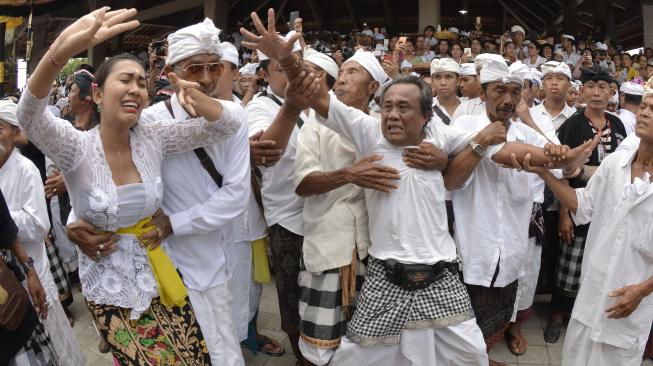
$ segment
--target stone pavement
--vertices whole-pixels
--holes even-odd
[[[547,296],[537,296],[536,301],[536,310],[533,315],[522,327],[523,333],[529,344],[527,352],[521,356],[515,356],[509,351],[505,342],[499,344],[489,353],[495,361],[506,362],[510,365],[560,365],[564,331],[559,341],[554,344],[547,344],[543,338],[543,328],[548,317],[548,310],[546,306]],[[295,360],[286,335],[280,328],[280,319],[275,285],[274,282],[264,286],[259,311],[259,332],[282,342],[287,351],[283,357],[271,357],[260,353],[254,357],[248,350],[244,351],[246,366],[295,366]],[[76,318],[74,330],[90,366],[112,366],[110,354],[102,354],[98,352],[98,336],[92,324],[92,319],[81,294],[77,291],[71,310]],[[641,365],[653,366],[653,362],[647,361]]]

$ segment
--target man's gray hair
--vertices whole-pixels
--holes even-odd
[[[381,102],[382,104],[386,93],[392,86],[400,84],[404,84],[413,85],[417,86],[420,92],[420,108],[422,115],[427,116],[432,114],[432,109],[433,97],[431,87],[427,84],[420,78],[412,75],[403,75],[396,78],[382,86],[383,90],[381,94]]]

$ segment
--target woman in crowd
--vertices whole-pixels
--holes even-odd
[[[646,81],[647,80],[646,76],[646,68],[648,60],[647,56],[643,55],[645,54],[640,54],[637,59],[638,61],[639,66],[638,71],[639,71],[639,75],[642,79]]]
[[[621,71],[617,71],[617,78],[620,84],[626,81],[631,81],[634,77],[639,75],[638,71],[633,67],[633,60],[631,55],[627,53],[623,53],[621,56],[622,59],[621,64],[622,66]]]
[[[530,42],[527,47],[528,49],[528,55],[523,62],[530,68],[537,68],[548,60],[540,55],[540,50],[541,46],[536,42]]]
[[[448,40],[443,39],[441,40],[440,40],[437,46],[437,55],[435,55],[439,58],[445,58],[450,57],[449,50],[450,49]]]
[[[463,63],[463,57],[462,59],[463,54],[463,50],[462,46],[458,43],[453,43],[451,47],[451,58],[453,58],[458,64]]]
[[[425,37],[425,41],[428,46],[429,49],[431,49],[437,45],[438,44],[438,40],[434,37],[435,31],[435,27],[431,25],[427,25],[429,26],[426,26],[423,33]]]
[[[590,49],[587,48],[582,51],[581,55],[581,59],[576,66],[572,73],[573,79],[579,79],[581,75],[583,69],[593,68],[594,62],[592,53]]]
[[[504,44],[504,50],[503,54],[504,58],[510,62],[511,63],[516,61],[517,59],[516,48],[513,42],[511,41],[510,41]]]
[[[477,38],[473,38],[470,42],[470,46],[473,58],[474,57],[475,57],[481,53],[482,51],[482,46],[481,41]]]
[[[159,228],[143,228],[143,224],[156,212],[161,202],[163,190],[160,174],[162,160],[167,156],[214,143],[237,132],[243,108],[229,102],[217,102],[201,93],[197,84],[180,80],[172,73],[169,78],[178,91],[183,105],[192,115],[202,116],[181,125],[170,119],[146,124],[138,123],[142,109],[148,105],[147,84],[143,67],[134,56],[120,55],[108,60],[97,70],[92,99],[101,111],[99,125],[89,131],[79,131],[66,121],[55,117],[44,109],[52,82],[68,59],[125,31],[138,27],[138,21],[126,21],[137,13],[135,9],[110,11],[105,6],[77,20],[59,35],[30,78],[18,106],[18,119],[25,134],[58,166],[66,180],[74,212],[105,234],[106,241],[82,247],[79,253],[79,270],[83,293],[98,329],[109,345],[114,357],[120,364],[143,365],[152,363],[175,365],[203,365],[209,363],[209,355],[192,310],[186,299],[186,289],[169,259],[161,248],[161,233]]]
[[[617,54],[616,54],[612,56],[612,60],[613,62],[612,64],[615,71],[613,72],[612,76],[616,78],[617,79],[619,79],[620,75],[621,74],[623,70],[622,63],[622,59],[621,55]]]

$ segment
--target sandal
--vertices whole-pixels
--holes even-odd
[[[111,351],[109,345],[104,339],[100,339],[100,341],[98,345],[98,349],[100,353],[107,353]]]
[[[258,347],[258,351],[269,356],[274,357],[280,357],[285,354],[285,350],[283,346],[276,341],[264,335],[262,339],[257,339]],[[270,345],[279,350],[280,351],[274,351],[266,350],[265,347],[266,345]]]
[[[561,329],[563,325],[562,322],[556,321],[552,322],[550,322],[546,327],[544,331],[544,338],[545,342],[550,343],[555,343],[557,342],[559,338],[561,333]]]
[[[521,333],[517,336],[507,331],[505,335],[508,346],[511,353],[517,356],[521,356],[526,352],[528,347],[528,343]]]

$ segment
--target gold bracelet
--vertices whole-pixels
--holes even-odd
[[[296,56],[296,58],[294,62],[289,66],[285,67],[283,65],[279,64],[280,69],[284,71],[287,71],[297,66],[299,66],[300,62],[299,57]]]

